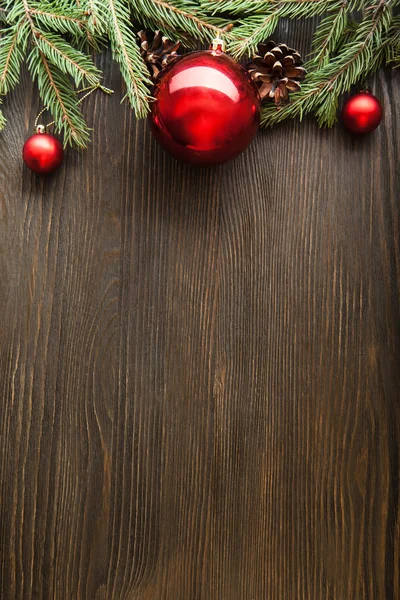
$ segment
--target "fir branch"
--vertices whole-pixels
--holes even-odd
[[[102,36],[106,33],[107,29],[108,17],[107,3],[102,0],[86,0],[85,7],[85,11],[88,16],[87,25],[88,30],[92,36]]]
[[[329,11],[339,11],[343,5],[344,0],[270,0],[263,3],[263,13],[258,14],[256,9],[251,15],[239,21],[239,26],[235,29],[234,34],[236,39],[230,44],[229,49],[235,58],[239,58],[246,54],[253,54],[257,49],[258,44],[269,38],[274,32],[281,18],[292,19],[309,18],[321,15]],[[356,8],[360,5],[365,4],[365,0],[352,0],[351,5],[347,5],[347,12]]]
[[[280,18],[303,18],[310,17],[322,14],[327,11],[329,7],[340,7],[341,0],[287,0],[271,1],[263,3],[263,13],[259,14],[255,11],[249,16],[239,21],[239,27],[236,28],[234,34],[236,39],[229,45],[229,49],[235,58],[239,58],[246,54],[250,54],[256,51],[258,44],[269,38],[274,33]]]
[[[77,95],[71,87],[68,76],[55,66],[49,62],[37,45],[32,50],[27,62],[33,79],[37,81],[40,96],[45,106],[51,107],[51,111],[55,122],[55,128],[56,132],[62,133],[64,137],[64,145],[75,143],[78,147],[85,148],[89,139],[89,132],[80,110]]]
[[[63,72],[70,75],[74,80],[77,87],[84,81],[91,85],[95,85],[99,83],[100,73],[88,56],[73,47],[57,34],[36,30],[36,43],[43,55]]]
[[[28,0],[22,0],[25,15],[31,29],[34,46],[27,60],[28,67],[33,79],[37,81],[40,96],[44,104],[49,107],[54,119],[56,131],[64,134],[64,145],[73,144],[85,149],[89,140],[89,131],[80,111],[77,96],[71,85],[68,75],[71,73],[72,63],[81,67],[75,74],[75,80],[81,81],[85,71],[85,78],[89,81],[98,81],[85,66],[81,59],[75,60],[77,50],[73,52],[74,59],[70,55],[65,56],[65,49],[62,44],[54,43],[55,34],[53,34],[53,44],[49,47],[49,40],[36,27],[30,11]],[[55,65],[50,61],[55,59]]]
[[[397,16],[392,19],[392,23],[385,44],[385,58],[387,63],[394,67],[400,67],[400,16]]]
[[[56,31],[60,33],[70,33],[75,36],[83,36],[86,26],[83,16],[82,11],[72,8],[61,8],[43,3],[32,3],[30,7],[30,13],[39,27],[46,28],[50,31]]]
[[[123,99],[128,98],[131,105],[138,117],[144,117],[148,111],[148,88],[151,84],[149,77],[147,68],[140,55],[139,47],[133,34],[130,28],[130,16],[125,4],[120,0],[108,0],[109,14],[109,34],[113,55],[119,64],[121,72],[127,87],[126,94]]]
[[[202,7],[213,14],[228,13],[235,15],[250,15],[265,14],[275,9],[280,7],[286,10],[287,5],[291,5],[295,11],[299,10],[299,17],[311,16],[317,14],[321,14],[328,9],[329,4],[337,4],[336,0],[240,0],[200,0]],[[347,4],[349,12],[361,8],[364,3],[365,6],[365,0],[347,0]]]
[[[359,79],[360,75],[376,70],[380,65],[382,58],[382,39],[389,29],[391,22],[391,14],[386,0],[381,0],[368,7],[365,12],[366,16],[359,26],[355,33],[354,40],[350,40],[342,49],[341,54],[320,70],[322,76],[326,75],[331,79],[327,89],[331,90],[335,88],[335,92],[339,94],[347,90]]]
[[[338,11],[346,0],[269,0],[261,2],[256,1],[250,2],[243,0],[228,0],[224,2],[213,2],[210,7],[214,15],[219,11],[229,11],[233,14],[243,13],[243,18],[239,20],[239,25],[233,33],[235,39],[229,44],[229,49],[235,58],[239,58],[246,54],[251,54],[256,51],[258,44],[269,38],[274,32],[280,19],[285,18],[293,19],[308,18],[321,15],[329,11]],[[347,13],[365,4],[365,0],[350,0],[347,4]]]
[[[229,23],[224,19],[214,19],[204,16],[198,3],[191,2],[186,0],[183,4],[176,0],[173,2],[169,0],[130,0],[134,16],[141,25],[155,29],[160,29],[165,32],[168,31],[175,34],[183,32],[198,40],[208,41],[216,37]]]
[[[203,8],[209,11],[213,14],[224,13],[229,13],[233,15],[245,14],[255,14],[259,12],[264,12],[267,4],[266,0],[200,0]]]
[[[0,111],[0,130],[4,129],[4,128],[6,124],[6,120],[1,110]]]
[[[106,47],[108,42],[107,35],[107,17],[108,19],[107,5],[103,0],[80,0],[79,7],[83,15],[82,20],[84,24],[83,30],[78,35],[74,35],[71,43],[79,50],[87,54],[94,52],[99,53]]]
[[[318,68],[328,63],[329,60],[336,50],[346,29],[348,22],[348,15],[347,4],[344,0],[337,11],[332,11],[321,21],[314,34],[312,48],[313,52],[313,56],[307,64],[308,71]]]
[[[3,31],[3,34],[0,40],[0,95],[6,95],[19,81],[19,75],[22,62],[24,61],[29,34],[29,28],[24,20],[20,20],[18,23]]]
[[[28,2],[28,0],[22,0],[22,3],[18,2],[16,4],[14,10],[18,15],[19,11],[24,12],[27,19],[31,27],[32,33],[35,37],[36,35],[36,28],[31,15],[30,12],[30,8]],[[9,17],[11,20],[14,16],[13,11],[11,11]]]
[[[307,81],[302,87],[302,91],[292,96],[292,102],[278,110],[269,104],[264,108],[262,116],[262,125],[265,126],[282,121],[287,118],[302,117],[309,112],[316,112],[320,126],[324,125],[332,126],[336,119],[336,112],[339,95],[347,90],[363,76],[365,76],[378,68],[383,60],[384,48],[381,43],[382,38],[389,28],[391,21],[391,16],[385,1],[381,0],[366,9],[366,16],[357,29],[354,36],[342,49],[341,53],[324,66],[308,76]]]
[[[268,14],[258,15],[253,15],[249,17],[244,21],[240,21],[240,25],[235,30],[235,40],[229,44],[229,50],[235,58],[240,58],[245,54],[251,54],[256,52],[258,44],[269,38],[273,33],[278,25],[280,9],[278,8]]]

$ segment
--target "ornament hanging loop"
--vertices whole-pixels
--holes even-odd
[[[43,124],[38,124],[38,122],[41,116],[47,109],[47,107],[44,107],[37,116],[35,120],[34,127],[34,131],[39,134],[46,133],[46,126]]]

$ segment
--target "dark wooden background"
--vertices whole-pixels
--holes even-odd
[[[340,125],[330,131],[319,130],[314,122],[288,123],[260,134],[248,152],[229,165],[208,169],[191,169],[174,161],[155,145],[145,122],[137,122],[128,107],[118,105],[122,94],[118,70],[106,55],[101,58],[106,84],[116,88],[115,97],[91,96],[84,108],[94,129],[93,143],[85,154],[69,151],[62,170],[43,181],[22,166],[21,149],[41,104],[27,77],[5,104],[9,125],[0,136],[0,453],[0,599],[115,600],[390,600],[399,599],[400,518],[399,514],[400,276],[400,74],[381,71],[371,83],[386,107],[384,122],[374,134],[355,140]]]

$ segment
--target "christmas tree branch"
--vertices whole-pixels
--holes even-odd
[[[272,35],[278,25],[280,9],[278,8],[269,13],[261,15],[250,16],[245,20],[239,22],[239,26],[235,31],[235,40],[229,45],[229,49],[233,56],[240,59],[244,54],[253,53],[256,51],[258,44],[267,39]]]
[[[272,36],[278,24],[280,19],[291,19],[310,18],[322,15],[330,11],[340,11],[345,3],[347,14],[361,6],[364,0],[354,0],[350,3],[345,0],[270,0],[262,3],[263,12],[254,11],[248,16],[244,14],[243,18],[239,20],[239,25],[234,32],[236,40],[230,44],[229,49],[236,58],[239,58],[246,54],[251,54],[255,52],[259,43]],[[227,3],[223,6],[229,7],[231,3]],[[234,2],[232,5],[238,7]]]
[[[64,135],[64,145],[72,143],[82,148],[86,147],[89,137],[89,132],[80,110],[77,95],[72,89],[67,76],[56,67],[50,63],[37,46],[34,47],[28,60],[28,67],[34,80],[37,80],[40,95],[43,101],[45,106],[51,106],[56,130]]]
[[[348,24],[348,17],[347,4],[344,0],[338,10],[333,10],[321,21],[314,34],[313,42],[312,46],[313,56],[307,64],[307,69],[311,72],[314,68],[318,68],[328,63],[330,58],[336,51]]]
[[[141,58],[139,48],[130,27],[129,13],[125,4],[119,0],[108,0],[110,20],[109,34],[114,58],[116,59],[120,66],[122,75],[127,86],[126,95],[139,118],[145,116],[148,110],[148,88],[151,84],[146,66]]]
[[[18,23],[3,31],[3,35],[0,40],[0,95],[5,95],[18,83],[19,79],[20,68],[25,56],[29,32],[24,21],[20,20]]]
[[[394,67],[400,67],[400,15],[392,18],[392,23],[385,44],[385,59],[387,63]]]
[[[180,33],[187,34],[197,40],[208,41],[217,36],[220,30],[228,25],[225,19],[213,20],[209,17],[205,17],[198,2],[193,2],[186,0],[184,2],[161,0],[131,0],[131,5],[135,19],[147,27],[167,31],[175,35]]]
[[[50,41],[45,33],[37,28],[31,13],[28,0],[22,0],[26,18],[31,28],[33,48],[27,61],[33,80],[37,80],[39,93],[45,105],[49,107],[54,118],[56,131],[64,133],[64,144],[73,143],[79,147],[86,147],[89,137],[89,131],[81,113],[76,95],[70,83],[68,75],[73,75],[77,84],[85,78],[91,83],[98,81],[96,68],[92,65],[93,69],[89,66],[86,59],[78,55],[78,51],[57,38],[54,33]]]
[[[248,15],[263,14],[276,8],[287,11],[289,6],[291,11],[300,11],[299,16],[311,16],[314,14],[321,14],[329,9],[329,4],[332,7],[339,4],[337,0],[201,0],[201,5],[213,14],[225,13],[229,13],[233,15]],[[365,0],[347,0],[346,3],[349,11],[355,10],[361,6]]]
[[[262,116],[262,124],[265,126],[282,121],[286,118],[302,117],[309,112],[315,112],[320,125],[332,126],[336,119],[336,110],[339,95],[348,90],[359,79],[377,69],[383,60],[384,48],[381,43],[382,37],[388,30],[391,24],[391,14],[385,0],[380,1],[368,7],[365,11],[366,15],[355,32],[353,39],[346,43],[340,54],[336,56],[328,63],[309,75],[300,92],[293,95],[292,101],[286,106],[278,110],[270,105],[264,108]]]
[[[81,52],[65,42],[58,34],[43,33],[37,30],[36,37],[36,43],[43,54],[51,63],[55,65],[63,72],[70,75],[75,80],[75,85],[79,86],[84,79],[88,84],[94,85],[99,83],[100,73],[91,60]]]
[[[92,36],[102,37],[106,33],[109,17],[109,13],[107,3],[102,0],[86,0],[82,7],[87,18],[87,28],[90,32]]]
[[[42,25],[50,30],[54,30],[60,33],[69,33],[80,36],[84,31],[87,25],[85,21],[81,18],[81,12],[76,10],[67,9],[63,9],[63,11],[57,12],[57,8],[53,8],[52,11],[46,10],[40,10],[34,7],[30,8],[30,13],[38,24]]]

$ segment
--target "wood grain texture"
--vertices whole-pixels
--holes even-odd
[[[21,164],[21,148],[40,105],[27,77],[5,106],[10,125],[1,136],[0,157],[0,486],[0,598],[53,600],[399,600],[400,516],[399,510],[400,388],[400,75],[382,71],[372,84],[385,105],[384,123],[374,134],[357,140],[339,127],[321,132],[313,122],[289,123],[260,134],[250,150],[228,166],[193,170],[174,161],[155,145],[145,122],[136,122],[128,107],[118,105],[122,95],[116,66],[104,55],[105,83],[117,90],[115,97],[91,96],[84,108],[95,130],[93,143],[85,154],[69,151],[63,169],[46,181],[31,175]]]

